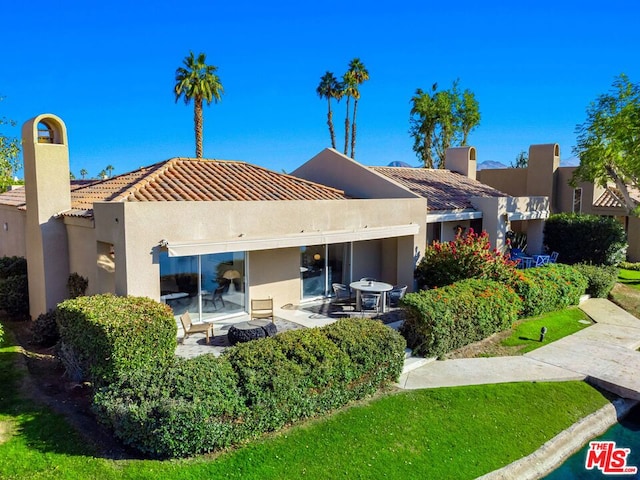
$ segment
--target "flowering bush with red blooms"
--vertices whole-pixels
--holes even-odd
[[[454,241],[442,243],[436,241],[426,249],[425,255],[416,269],[415,276],[419,288],[430,288],[446,286],[461,280],[469,278],[489,279],[504,282],[509,281],[516,272],[516,264],[504,254],[491,247],[487,233],[476,234],[473,229],[469,229],[469,233],[465,235],[457,235]]]

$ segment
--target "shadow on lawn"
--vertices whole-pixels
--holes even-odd
[[[94,456],[111,459],[140,459],[144,457],[127,448],[115,439],[112,434],[99,424],[90,409],[92,394],[88,388],[67,382],[63,370],[54,357],[32,349],[27,340],[28,325],[23,322],[2,321],[6,331],[10,332],[5,346],[22,345],[23,351],[0,351],[0,414],[11,417],[14,427],[14,434],[23,437],[24,448],[46,453],[51,453],[74,456]]]

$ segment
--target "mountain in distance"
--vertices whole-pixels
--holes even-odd
[[[413,166],[405,162],[401,161],[392,161],[386,166],[391,167],[397,167],[414,168]]]
[[[478,163],[477,168],[477,170],[488,169],[500,169],[509,168],[508,166],[500,162],[488,160]]]

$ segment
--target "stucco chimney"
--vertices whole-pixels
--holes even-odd
[[[469,146],[463,147],[454,147],[446,149],[445,160],[445,167],[446,169],[460,173],[474,180],[476,179],[477,164],[475,147]]]
[[[66,229],[62,219],[55,215],[71,208],[69,159],[66,127],[60,118],[51,114],[43,114],[25,122],[22,128],[26,205],[26,244],[29,290],[30,313],[33,319],[53,308],[67,296],[66,286],[69,274],[69,267]]]
[[[534,196],[548,196],[550,205],[554,205],[553,200],[553,195],[555,191],[555,173],[559,166],[560,162],[560,147],[556,142],[549,144],[530,145],[529,149],[529,155],[527,173],[527,195]]]

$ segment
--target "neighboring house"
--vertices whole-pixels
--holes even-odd
[[[448,169],[436,169],[393,167],[366,167],[332,149],[327,149],[294,171],[293,175],[344,190],[347,194],[364,198],[418,198],[422,200],[424,218],[427,224],[427,242],[453,240],[458,232],[464,232],[471,228],[478,232],[486,230],[494,247],[505,250],[507,233],[514,223],[527,230],[531,251],[541,251],[544,220],[549,214],[548,201],[545,195],[535,196],[515,197],[476,181],[476,151],[473,146],[447,149],[445,164]]]
[[[618,219],[625,227],[628,237],[629,247],[627,254],[630,261],[640,261],[640,220],[633,216],[628,216],[619,192],[613,187],[603,187],[591,182],[580,182],[574,187],[570,185],[570,181],[577,166],[560,167],[560,148],[558,144],[530,145],[528,166],[524,168],[484,169],[478,172],[478,178],[481,182],[513,195],[544,195],[549,197],[549,203],[552,213],[571,212],[609,216]],[[631,195],[640,200],[640,192],[631,189]]]
[[[273,297],[276,307],[330,295],[331,283],[371,276],[393,283],[412,285],[414,267],[424,251],[425,239],[424,201],[410,195],[382,198],[346,194],[341,190],[237,161],[175,158],[101,181],[70,182],[66,125],[56,115],[44,114],[26,122],[22,129],[25,177],[25,187],[0,195],[0,255],[27,255],[31,318],[54,307],[67,296],[66,282],[73,271],[89,279],[88,294],[111,292],[120,295],[146,296],[169,303],[177,314],[189,309],[193,315],[208,318],[246,313],[251,298]]]

